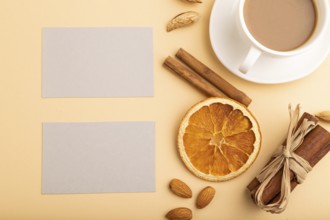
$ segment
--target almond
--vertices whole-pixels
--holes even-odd
[[[214,188],[210,186],[207,186],[200,192],[197,198],[196,203],[197,208],[201,209],[205,207],[211,202],[214,197],[215,193],[216,192]]]
[[[188,208],[182,207],[177,208],[173,209],[166,214],[166,218],[170,219],[171,220],[191,220],[192,218],[192,211]]]
[[[188,11],[179,14],[172,19],[167,25],[167,32],[169,32],[175,29],[179,28],[184,27],[193,23],[199,20],[200,16],[198,12],[192,11]]]
[[[318,118],[325,122],[330,122],[330,111],[323,111],[316,114],[317,119]]]
[[[191,198],[192,196],[192,191],[188,185],[182,181],[178,179],[172,179],[170,182],[169,187],[172,192],[177,195],[184,198]]]

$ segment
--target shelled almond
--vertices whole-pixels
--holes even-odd
[[[192,196],[192,191],[188,185],[182,181],[178,179],[172,179],[170,182],[169,187],[172,192],[177,195],[184,198],[191,198]]]
[[[171,210],[166,214],[166,218],[168,218],[170,220],[191,220],[192,218],[192,211],[188,208],[183,207],[179,207]]]
[[[210,186],[207,186],[200,192],[197,198],[196,203],[197,208],[201,209],[207,206],[213,199],[215,195],[215,191],[216,192],[214,188]]]

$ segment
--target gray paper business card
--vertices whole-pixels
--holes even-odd
[[[153,96],[153,42],[152,29],[148,27],[107,27],[103,28],[43,28],[42,61],[42,97],[148,97]]]
[[[154,122],[107,122],[87,123],[43,123],[43,130],[42,171],[42,194],[66,194],[89,193],[126,192],[155,192],[155,126]]]

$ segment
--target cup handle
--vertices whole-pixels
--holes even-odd
[[[258,59],[260,56],[262,52],[258,49],[253,46],[251,46],[248,53],[243,62],[240,66],[239,69],[239,71],[243,73],[247,73],[255,63]]]

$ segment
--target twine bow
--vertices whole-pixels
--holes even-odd
[[[298,183],[302,183],[305,179],[308,173],[312,168],[309,163],[309,162],[304,159],[293,152],[303,143],[304,138],[311,130],[315,128],[316,124],[315,122],[304,119],[299,128],[297,125],[299,119],[300,111],[300,107],[298,104],[295,110],[291,110],[291,105],[289,105],[290,121],[287,138],[286,144],[281,146],[274,154],[274,159],[265,167],[261,171],[257,178],[261,184],[257,190],[255,194],[254,199],[257,205],[264,210],[273,213],[280,213],[284,211],[288,203],[288,201],[291,190],[290,170],[294,172]],[[262,200],[262,196],[265,189],[268,184],[275,175],[283,166],[280,196],[278,200],[268,204],[264,204]]]

